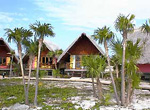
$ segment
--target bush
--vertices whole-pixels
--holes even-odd
[[[53,72],[53,76],[57,78],[59,75],[60,77],[60,70],[58,69],[53,69],[52,74]]]

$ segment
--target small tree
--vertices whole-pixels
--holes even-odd
[[[98,96],[99,99],[103,100],[103,96],[102,85],[100,81],[100,77],[104,71],[106,67],[106,59],[96,55],[90,55],[92,56],[83,57],[83,66],[85,66],[89,74],[91,74],[92,78],[95,77],[97,81]],[[94,84],[93,87],[94,89]]]
[[[13,51],[10,51],[10,56],[11,54],[10,61],[10,72],[9,76],[12,77],[13,76],[12,73],[13,59],[14,60],[15,51],[11,50]]]
[[[136,43],[134,43],[131,41],[127,41],[126,52],[125,64],[126,76],[126,88],[125,88],[127,92],[127,95],[125,101],[126,101],[126,105],[128,105],[131,101],[131,99],[134,89],[138,87],[139,86],[140,78],[138,72],[137,74],[138,69],[137,64],[136,66],[137,62],[137,61],[140,57],[142,53],[142,49],[144,45],[144,42],[140,44],[140,40],[137,40]],[[114,53],[114,55],[116,58],[119,64],[121,64],[121,60],[123,56],[122,53],[123,50],[121,41],[117,40],[118,41],[113,41],[111,47],[112,45],[112,49]]]
[[[47,55],[52,58],[54,62],[55,68],[57,71],[57,58],[62,54],[63,50],[61,48],[60,50],[50,51],[49,52]]]

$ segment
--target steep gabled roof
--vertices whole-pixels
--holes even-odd
[[[137,63],[140,64],[150,64],[150,34],[145,33],[141,32],[141,29],[139,28],[137,29],[135,29],[133,33],[128,34],[128,40],[134,41],[132,42],[134,43],[138,40],[136,39],[141,39],[141,43],[144,42],[145,42],[145,43],[142,54],[141,58],[139,59]]]
[[[58,46],[52,42],[47,40],[44,40],[43,43],[49,51],[53,51],[61,49],[58,47],[60,46]],[[22,60],[23,59],[24,62],[24,59],[28,59],[29,55],[28,57],[27,53],[23,56]]]
[[[60,49],[59,46],[58,46],[52,42],[47,40],[44,40],[43,42],[47,48],[51,51],[59,50]]]
[[[2,38],[0,38],[1,42],[2,40],[6,46],[6,48],[10,51],[8,52],[15,51],[7,44],[9,43],[5,42],[6,41]],[[17,58],[16,53],[14,56],[16,61],[18,62],[18,56]]]
[[[60,55],[57,62],[59,62],[63,57],[71,48],[79,39],[83,36],[87,37],[89,40],[90,42],[91,40],[91,42],[98,50],[103,56],[104,54],[103,50],[98,46],[98,45],[90,36],[86,36],[86,34],[84,33],[82,33],[81,36],[80,36],[72,42],[70,46]]]

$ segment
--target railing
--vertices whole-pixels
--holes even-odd
[[[55,67],[55,65],[53,64],[46,64],[40,63],[40,68],[45,69],[54,69]],[[24,64],[25,69],[26,68],[29,68],[29,65],[28,64]]]
[[[67,62],[66,65],[66,69],[84,69],[84,67],[80,65],[77,66],[77,62],[75,65],[75,68],[73,68],[73,63]]]

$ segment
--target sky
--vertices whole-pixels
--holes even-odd
[[[27,29],[29,29],[29,25],[34,23],[37,21],[36,20],[41,22],[44,23],[49,23],[53,26],[53,30],[55,34],[54,38],[49,37],[45,40],[49,40],[56,44],[61,48],[64,50],[78,37],[84,32],[85,33],[89,36],[92,35],[95,29],[103,27],[105,25],[111,28],[112,31],[116,33],[117,37],[121,37],[121,35],[117,32],[116,31],[114,27],[114,23],[117,17],[120,13],[126,15],[130,14],[134,14],[135,18],[134,22],[136,25],[135,29],[136,28],[140,27],[146,20],[150,18],[150,0],[0,0],[0,37],[3,37],[5,41],[6,39],[4,28],[9,28],[13,29],[16,27],[23,27]],[[12,48],[13,49],[17,50],[16,45],[13,43],[9,43],[9,44]]]

